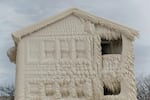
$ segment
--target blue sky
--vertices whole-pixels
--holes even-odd
[[[15,75],[15,64],[10,63],[8,58],[6,54],[7,50],[11,47],[14,46],[13,41],[11,37],[11,33],[17,30],[36,22],[43,19],[56,14],[69,8],[76,7],[84,10],[100,17],[103,17],[110,20],[117,22],[135,29],[139,31],[140,35],[140,38],[135,41],[135,58],[136,56],[135,63],[135,70],[136,76],[142,75],[146,75],[150,73],[150,41],[149,37],[150,31],[149,25],[150,27],[150,15],[149,11],[150,9],[150,5],[149,7],[150,1],[148,0],[0,0],[0,41],[1,39],[0,46],[0,85],[5,84],[10,84],[14,83]]]

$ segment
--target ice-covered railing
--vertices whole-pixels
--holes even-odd
[[[105,87],[106,88],[112,91],[115,95],[118,94],[119,94],[120,90],[120,81],[119,76],[120,78],[121,65],[120,67],[121,59],[121,55],[119,54],[105,54],[107,55],[103,55],[102,58],[103,58],[102,61],[103,59],[102,63],[103,69],[102,71],[103,83]],[[108,95],[103,98],[107,98],[109,97]],[[111,99],[107,99],[105,100],[109,100]],[[119,99],[115,99],[113,100],[117,100]]]
[[[102,64],[103,62],[102,66],[103,64],[103,72],[107,72],[105,73],[110,72],[116,71],[114,72],[122,70],[121,69],[120,63],[121,61],[121,55],[119,54],[107,54],[102,56],[103,60]]]

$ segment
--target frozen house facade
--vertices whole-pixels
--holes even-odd
[[[74,8],[40,22],[13,33],[12,36],[15,43],[15,47],[8,49],[8,56],[12,62],[16,63],[16,67],[15,100],[136,100],[136,89],[134,71],[134,60],[133,45],[132,43],[138,35],[137,31],[121,25],[102,18],[97,17],[81,10]]]

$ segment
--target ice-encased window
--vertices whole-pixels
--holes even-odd
[[[107,54],[121,54],[122,52],[122,40],[121,39],[115,40],[110,40],[102,39],[101,43],[102,51],[102,55]]]

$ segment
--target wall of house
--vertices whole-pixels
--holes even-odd
[[[94,24],[79,17],[71,15],[64,19],[52,24],[33,33],[25,37],[19,42],[17,50],[17,58],[16,63],[17,67],[15,100],[25,100],[25,98],[29,100],[40,99],[55,99],[64,98],[62,99],[71,98],[99,100],[110,100],[110,98],[116,100],[122,100],[119,98],[123,98],[123,96],[129,96],[128,92],[132,94],[132,100],[137,100],[134,98],[135,92],[135,88],[130,86],[134,85],[133,62],[133,56],[132,52],[133,49],[130,40],[123,36],[122,35],[123,45],[122,55],[116,55],[112,56],[110,55],[107,57],[102,56],[101,48],[101,37],[109,40],[121,38],[120,34],[115,35],[116,33],[112,31],[108,30],[104,27],[95,26]],[[103,72],[104,70],[111,73],[114,77],[113,79],[121,82],[121,88],[122,90],[120,94],[116,96],[104,96],[104,89],[103,87],[105,83],[114,89],[114,86],[107,81],[107,77],[113,78]],[[108,69],[115,66],[119,71],[115,77],[113,69]],[[111,58],[109,65],[115,62],[114,66],[107,65],[107,60]],[[131,81],[128,83],[126,83],[126,79]]]
[[[114,50],[121,50],[121,51],[120,55],[118,52],[114,52],[114,54],[98,55],[100,53],[95,54],[99,56],[96,58],[100,59],[99,68],[102,68],[99,70],[98,71],[102,73],[102,77],[100,78],[102,81],[103,82],[102,85],[109,89],[112,92],[114,92],[113,95],[104,95],[100,97],[105,100],[126,100],[128,96],[128,100],[137,100],[136,95],[135,74],[134,76],[134,51],[133,47],[132,40],[122,34],[122,36],[120,33],[116,34],[118,32],[115,30],[110,30],[105,27],[98,25],[96,25],[95,28],[97,35],[98,33],[97,45],[101,45],[99,44],[103,41],[100,41],[100,39],[104,39],[109,41],[116,40],[122,40],[122,48],[115,48],[113,47]],[[118,91],[118,89],[121,89],[119,94],[116,95],[115,91]],[[99,47],[97,46],[99,50],[102,50],[102,47]],[[104,92],[104,87],[100,90]],[[99,52],[102,54],[102,51]],[[100,43],[98,43],[99,41]]]
[[[16,100],[24,100],[25,98],[32,99],[42,99],[69,98],[93,98],[92,80],[96,75],[96,68],[93,68],[92,63],[93,65],[93,49],[92,51],[93,43],[93,37],[91,34],[84,32],[84,26],[81,19],[75,16],[70,16],[60,21],[38,31],[28,36],[23,38],[18,45],[17,52],[17,63],[16,61],[17,68],[16,93],[16,97],[15,95]]]

